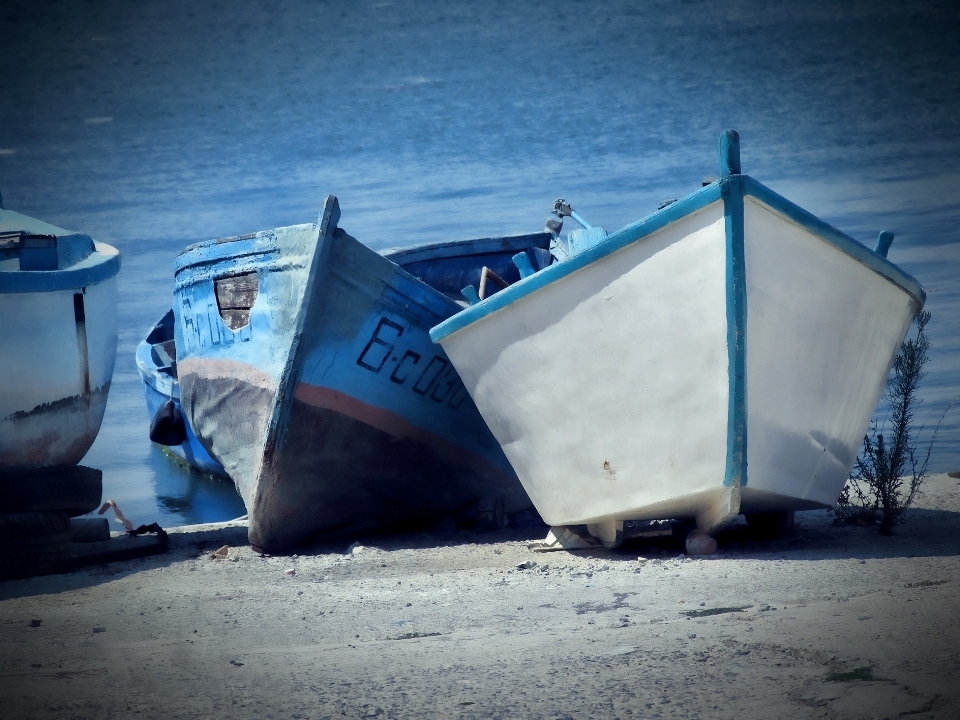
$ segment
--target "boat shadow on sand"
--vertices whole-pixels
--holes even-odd
[[[869,559],[960,556],[960,512],[944,510],[908,508],[890,536],[881,535],[877,525],[861,525],[839,522],[831,511],[821,510],[796,513],[796,526],[780,537],[772,538],[765,537],[742,522],[716,535],[721,555],[731,559],[742,558],[779,558],[785,555],[792,560]]]
[[[881,536],[876,525],[864,526],[837,522],[834,514],[827,510],[797,512],[795,526],[780,534],[772,536],[747,524],[742,516],[715,535],[718,545],[717,553],[709,556],[691,556],[711,561],[728,561],[740,559],[775,559],[812,560],[950,556],[960,556],[960,512],[909,508],[891,536]],[[513,518],[505,529],[485,532],[473,529],[436,528],[429,531],[387,534],[379,533],[359,533],[320,538],[297,549],[300,556],[344,553],[344,549],[354,544],[386,552],[474,545],[491,547],[505,543],[538,544],[550,528],[532,512],[519,518]],[[638,556],[651,558],[685,556],[682,532],[652,537],[628,537],[618,549],[593,548],[542,553],[529,551],[532,559],[555,557],[568,553],[581,557],[603,559],[609,562],[635,562]]]
[[[706,562],[735,563],[740,560],[809,561],[960,556],[960,512],[910,508],[891,536],[880,536],[877,527],[835,523],[835,515],[825,510],[797,513],[795,526],[778,537],[767,537],[740,519],[716,534],[719,550],[711,556],[693,557]],[[141,559],[97,565],[69,573],[0,582],[0,601],[92,587],[146,570],[154,570],[207,558],[223,546],[249,549],[246,527],[240,523],[195,526],[171,530],[169,552]],[[367,532],[323,537],[295,549],[300,560],[331,555],[347,555],[355,545],[386,554],[399,551],[463,549],[474,545],[480,553],[490,551],[492,564],[502,564],[498,545],[531,545],[541,541],[549,528],[534,513],[512,519],[505,529],[488,531],[437,526],[431,530],[390,534]],[[529,552],[529,559],[535,562],[554,562],[564,555],[601,560],[608,563],[636,563],[637,558],[675,558],[684,554],[680,535],[665,535],[657,537],[628,538],[618,550],[598,548],[547,553]]]

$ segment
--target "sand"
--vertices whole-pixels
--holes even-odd
[[[527,547],[547,530],[536,522],[494,533],[451,531],[384,537],[349,538],[316,545],[290,557],[263,557],[249,548],[242,523],[172,530],[169,554],[59,575],[0,583],[0,716],[6,718],[485,718],[960,718],[960,480],[935,474],[895,535],[883,538],[874,527],[837,526],[827,511],[798,513],[796,529],[783,538],[763,542],[741,524],[718,536],[718,553],[693,559],[666,540],[633,541],[619,551],[533,552]],[[226,558],[214,553],[227,544]]]

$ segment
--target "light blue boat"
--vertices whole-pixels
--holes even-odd
[[[533,264],[544,258],[551,236],[545,233],[424,246],[380,255],[338,228],[340,213],[336,197],[327,198],[318,222],[192,245],[177,256],[174,307],[180,398],[186,422],[233,479],[248,510],[250,543],[270,552],[285,551],[314,533],[346,528],[411,526],[486,506],[499,516],[529,507],[529,499],[443,351],[430,341],[428,329],[461,310],[460,289],[485,277],[511,282],[520,278],[510,258],[525,251]]]
[[[98,434],[105,409],[115,361],[117,336],[117,301],[116,276],[120,268],[120,254],[114,247],[92,240],[88,235],[75,233],[0,207],[0,432],[0,470],[76,464],[82,459]]]
[[[143,385],[148,414],[151,419],[151,440],[162,445],[182,462],[199,471],[225,477],[226,473],[221,464],[213,459],[197,438],[189,424],[183,421],[180,403],[180,390],[177,375],[176,351],[174,335],[174,316],[172,308],[151,329],[136,351],[136,361]]]

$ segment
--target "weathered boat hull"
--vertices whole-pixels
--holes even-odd
[[[120,268],[119,253],[112,247],[7,210],[0,210],[0,361],[4,379],[0,386],[0,468],[24,468],[77,464],[97,437],[104,413],[116,354],[117,324],[116,275]]]
[[[925,294],[918,284],[894,265],[736,170],[697,192],[620,231],[564,262],[556,263],[440,324],[430,334],[446,351],[545,521],[554,525],[587,524],[595,534],[613,543],[619,524],[626,520],[695,519],[702,530],[713,531],[739,513],[783,512],[833,505],[842,489],[899,345]]]
[[[136,354],[136,362],[143,386],[148,416],[154,420],[165,404],[171,401],[182,417],[179,383],[177,373],[173,312],[171,308],[151,329],[144,341],[139,344]],[[171,454],[190,467],[199,471],[226,477],[226,473],[222,466],[210,455],[197,438],[189,423],[184,423],[183,432],[184,440],[178,444],[164,446]]]
[[[501,498],[507,513],[530,506],[527,496],[442,351],[430,342],[428,328],[461,309],[449,296],[429,286],[335,227],[340,214],[335,198],[329,198],[319,225],[305,225],[195,246],[178,257],[175,304],[181,402],[190,426],[235,482],[248,510],[250,542],[264,550],[283,551],[316,532],[355,527],[388,527],[428,521],[444,514],[462,512],[482,498]],[[456,284],[463,273],[455,260],[446,282]],[[507,239],[500,254],[507,258],[516,251]],[[428,256],[406,253],[411,267]]]

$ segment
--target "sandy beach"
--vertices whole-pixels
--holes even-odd
[[[0,581],[0,720],[63,718],[287,718],[718,719],[789,718],[953,720],[960,714],[960,479],[934,474],[892,537],[872,527],[837,525],[828,511],[798,513],[796,528],[778,540],[758,538],[742,522],[718,535],[717,554],[690,558],[670,539],[633,540],[618,551],[533,552],[548,530],[530,517],[496,533],[459,530],[330,539],[284,557],[264,556],[250,548],[243,522],[175,528],[166,525],[232,517],[240,503],[232,485],[185,473],[151,442],[134,352],[150,327],[171,307],[174,255],[196,241],[312,221],[328,192],[342,199],[344,228],[374,249],[540,229],[554,198],[565,197],[591,220],[613,231],[700,187],[703,177],[717,173],[718,132],[735,127],[744,139],[744,170],[869,247],[884,227],[897,233],[891,257],[927,289],[934,349],[917,422],[930,432],[960,390],[955,358],[960,350],[960,204],[956,200],[960,151],[960,15],[948,2],[744,3],[423,2],[414,0],[363,3],[60,0],[13,4],[1,14],[6,52],[0,54],[0,205],[114,244],[121,252],[118,353],[104,425],[84,463],[103,470],[106,497],[114,497],[136,525],[158,521],[171,532],[169,553],[32,579]],[[960,471],[960,412],[945,415],[930,468]]]
[[[798,513],[796,529],[783,538],[763,541],[742,524],[721,533],[716,555],[690,558],[668,539],[635,539],[618,551],[532,552],[528,545],[543,538],[546,528],[533,520],[491,534],[449,530],[403,536],[350,538],[314,545],[288,557],[264,557],[250,549],[242,523],[174,529],[169,553],[60,575],[0,583],[0,714],[5,718],[219,717],[246,718],[960,718],[960,593],[960,480],[942,474],[929,477],[917,502],[892,537],[881,537],[875,527],[837,526],[827,511]]]

